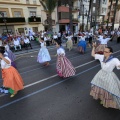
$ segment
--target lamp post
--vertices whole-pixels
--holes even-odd
[[[0,12],[2,13],[0,13],[3,18],[3,22],[4,22],[7,32],[7,35],[9,33],[8,30],[7,25],[7,21],[4,16],[4,13]]]

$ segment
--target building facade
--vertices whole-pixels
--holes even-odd
[[[110,0],[109,0],[108,1],[107,9],[108,7],[107,12],[107,13],[105,17],[105,20],[108,21],[109,25],[108,23],[108,26],[111,26],[114,19],[113,20],[114,16],[114,13],[115,9],[116,1],[112,1],[112,3],[112,5]],[[115,20],[114,24],[115,23],[114,27],[117,28],[120,26],[120,10],[117,10],[116,13]],[[120,4],[120,1],[118,1],[118,4]],[[108,15],[109,17],[109,22],[108,19]]]
[[[42,8],[40,4],[39,0],[0,0],[0,13],[3,13],[0,16],[0,33],[6,32],[9,31],[7,32],[19,33],[23,33],[27,35],[29,30],[37,31],[44,30],[44,26],[42,22],[42,19],[40,18],[44,17],[42,15]],[[7,24],[7,29],[6,27]]]

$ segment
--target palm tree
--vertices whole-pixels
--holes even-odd
[[[73,34],[74,30],[73,32],[73,26],[72,15],[72,11],[73,3],[72,5],[73,0],[68,0],[69,9],[69,13],[70,25],[70,30]]]
[[[118,4],[117,9],[119,12],[120,8],[120,4]]]
[[[112,26],[112,31],[114,28],[115,18],[117,9],[118,3],[119,0],[113,0],[116,1],[115,6],[113,19]]]
[[[107,23],[107,28],[108,30],[108,25],[110,17],[111,10],[112,6],[113,0],[109,1],[111,2],[110,5],[108,16]]]
[[[90,0],[89,5],[89,9],[87,17],[87,31],[88,29],[88,22],[90,14],[91,8],[91,7],[93,0]]]
[[[57,5],[58,0],[39,0],[41,4],[46,12],[46,16],[48,17],[47,21],[48,19],[48,30],[51,31],[52,31],[52,13],[56,7]]]

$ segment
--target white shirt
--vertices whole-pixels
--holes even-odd
[[[81,35],[79,41],[85,41],[86,36],[84,36],[82,37]]]
[[[118,38],[120,35],[120,31],[117,32]]]
[[[65,55],[65,50],[64,49],[60,47],[60,48],[57,49],[57,55]]]
[[[10,49],[8,45],[6,45],[4,46],[6,51],[9,51]]]
[[[114,58],[109,61],[105,63],[103,61],[104,59],[104,55],[95,54],[95,59],[98,59],[99,60],[101,64],[101,68],[106,71],[108,72],[112,72],[115,67],[117,67],[117,69],[120,69],[118,66],[120,65],[120,61],[116,58]]]
[[[104,39],[102,38],[97,39],[101,42],[99,43],[102,44],[107,45],[107,42],[112,38],[106,38]]]
[[[42,47],[46,47],[45,44],[47,43],[43,42],[39,42],[41,43],[40,46]]]
[[[115,32],[113,31],[111,31],[111,35],[114,35]]]
[[[30,42],[28,38],[24,38],[24,43],[30,43]]]
[[[14,40],[14,45],[19,46],[17,45],[21,45],[20,44],[18,40]]]
[[[4,69],[9,68],[11,65],[11,60],[7,57],[5,57],[9,62],[10,60],[10,64],[8,64],[3,60],[1,60],[1,68]]]
[[[53,38],[56,39],[59,37],[57,35],[53,35]]]
[[[68,36],[66,37],[68,40],[72,40],[72,36]]]
[[[44,37],[44,41],[47,41],[49,39],[46,37]]]
[[[61,37],[61,33],[59,31],[58,36],[59,37]]]

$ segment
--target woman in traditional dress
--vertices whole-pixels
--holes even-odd
[[[104,52],[105,47],[107,47],[108,40],[109,41],[113,38],[107,38],[107,35],[103,35],[103,37],[98,38],[98,41],[101,43],[96,47],[95,52],[97,54],[103,54]]]
[[[95,54],[95,46],[93,43],[93,47],[92,52],[91,54],[94,58],[99,60],[101,64],[101,68],[102,68],[95,76],[91,82],[91,88],[90,95],[93,96],[94,99],[100,99],[101,101],[100,103],[105,107],[107,108],[111,108],[120,109],[120,81],[113,71],[114,68],[117,67],[117,69],[120,69],[120,61],[116,58],[115,58],[112,56],[113,50],[111,47],[106,47],[104,50],[104,55]]]
[[[48,66],[49,64],[49,62],[51,59],[48,49],[46,47],[46,42],[43,42],[45,41],[41,39],[40,42],[41,47],[38,54],[37,61],[37,62],[42,63],[44,63],[44,66]]]
[[[9,97],[14,97],[15,93],[16,95],[18,91],[23,89],[23,81],[20,75],[17,70],[13,67],[11,65],[11,61],[8,57],[4,57],[5,47],[1,46],[0,47],[0,54],[1,64],[2,72],[3,86],[1,89],[3,88],[3,89],[7,88],[11,94],[12,95]]]
[[[66,46],[69,50],[70,51],[73,47],[73,43],[72,38],[73,36],[69,34],[66,38],[67,38]]]
[[[83,35],[81,36],[80,37],[78,44],[78,48],[79,52],[84,54],[86,50],[86,43],[85,38],[87,38]]]
[[[61,45],[61,42],[57,41],[59,42],[56,42],[57,52],[57,65],[56,63],[57,72],[59,76],[64,78],[69,77],[75,75],[75,69],[71,63],[66,57],[65,55],[65,51]]]
[[[5,52],[5,56],[6,54],[11,61],[11,65],[16,68],[15,60],[16,58],[15,54],[11,51],[7,43],[5,42],[4,41]]]

